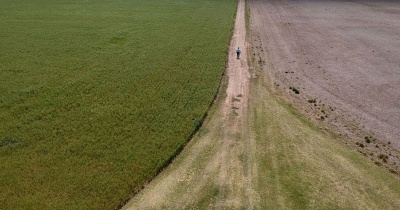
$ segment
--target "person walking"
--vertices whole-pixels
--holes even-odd
[[[238,60],[240,57],[240,55],[241,51],[239,47],[238,47],[236,51],[237,57]]]

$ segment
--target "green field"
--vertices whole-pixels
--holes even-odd
[[[225,67],[226,53],[233,24],[237,0],[121,0],[115,1],[97,0],[89,1],[67,0],[0,0],[0,7],[0,187],[0,209],[114,209],[153,177],[188,139],[201,122],[213,99]]]

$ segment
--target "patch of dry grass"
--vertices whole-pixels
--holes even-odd
[[[260,172],[263,176],[257,177],[260,179],[258,191],[263,199],[261,206],[265,209],[282,209],[286,208],[293,209],[398,209],[400,205],[400,183],[398,178],[370,162],[357,153],[339,143],[338,136],[334,136],[313,125],[293,107],[271,93],[268,83],[262,77],[254,79],[252,85],[253,100],[251,100],[254,126],[258,147],[257,154]]]

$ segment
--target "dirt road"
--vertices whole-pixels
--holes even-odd
[[[227,90],[220,94],[206,121],[198,133],[169,167],[162,172],[126,205],[122,209],[329,209],[400,209],[400,180],[372,162],[367,161],[358,153],[352,151],[339,142],[338,138],[314,126],[294,108],[276,95],[270,78],[264,75],[272,71],[273,66],[261,60],[261,66],[256,66],[246,59],[248,54],[262,53],[246,49],[244,10],[244,0],[239,0],[235,29],[231,44],[226,76],[222,84]],[[238,46],[242,48],[242,56],[240,60],[236,59],[235,50]]]
[[[179,209],[189,206],[201,206],[212,203],[219,208],[233,208],[254,205],[254,191],[251,177],[255,172],[252,158],[255,145],[254,141],[249,135],[247,123],[249,83],[250,75],[248,71],[244,16],[244,0],[240,0],[238,7],[234,32],[231,42],[227,68],[226,73],[228,78],[225,98],[219,98],[220,106],[210,114],[209,118],[200,132],[189,144],[177,160],[130,202],[126,205],[126,209],[158,209],[162,208]],[[241,54],[240,59],[236,59],[236,48],[241,47]]]
[[[256,60],[268,70],[267,74],[271,77],[278,90],[295,103],[303,107],[305,113],[318,120],[326,123],[342,134],[348,135],[353,142],[349,145],[355,147],[363,154],[377,160],[380,154],[389,155],[389,165],[399,164],[400,134],[400,1],[376,1],[362,0],[348,1],[332,0],[324,1],[302,0],[298,1],[276,0],[249,0],[249,5],[251,12],[251,19],[252,37]],[[291,87],[297,88],[301,94],[295,94]],[[364,147],[356,146],[356,142],[362,143]],[[366,135],[370,140],[365,139]]]

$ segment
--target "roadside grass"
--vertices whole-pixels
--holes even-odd
[[[167,1],[163,0],[79,1],[64,1],[35,0],[31,1],[0,1],[0,122],[0,207],[6,209],[110,209],[115,208],[137,191],[162,168],[198,127],[215,95],[225,67],[226,51],[228,45],[237,2],[233,0],[201,1],[195,0]]]
[[[250,104],[255,133],[257,141],[257,158],[259,165],[259,189],[262,209],[398,209],[400,205],[400,184],[399,179],[351,150],[340,143],[339,137],[326,132],[311,123],[292,106],[273,94],[268,82],[262,76],[251,81],[251,92],[255,95],[251,96]]]

